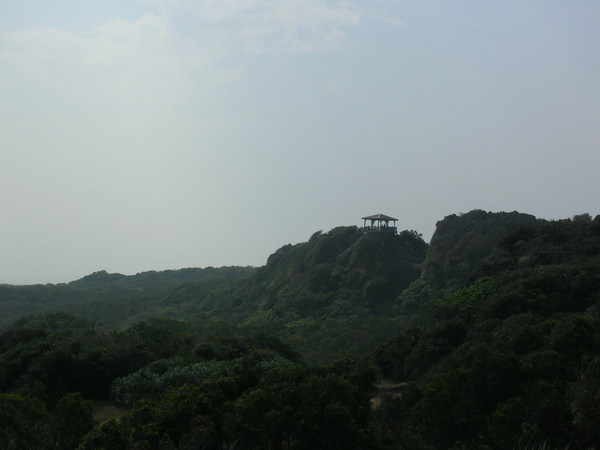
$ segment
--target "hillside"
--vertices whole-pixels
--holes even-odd
[[[104,322],[108,325],[116,326],[144,310],[152,309],[161,295],[184,284],[193,283],[215,283],[240,279],[251,274],[255,269],[248,267],[225,267],[217,268],[209,267],[203,269],[195,268],[161,271],[149,271],[130,276],[99,271],[72,282],[63,284],[29,285],[22,286],[0,285],[0,327],[8,324],[25,314],[55,311],[66,311]]]
[[[497,213],[475,210],[465,214],[447,216],[436,224],[436,229],[432,237],[429,250],[424,264],[423,279],[429,285],[436,288],[444,289],[462,287],[486,261],[494,257],[499,250],[498,244],[510,233],[523,228],[539,228],[546,221],[538,219],[531,215],[517,212],[501,212]]]
[[[78,308],[89,317],[101,317],[105,325],[66,313],[32,314],[19,319],[0,333],[0,445],[27,448],[153,448],[428,449],[600,449],[600,218],[583,214],[570,219],[547,222],[522,213],[492,213],[478,210],[440,220],[429,246],[414,230],[391,234],[365,234],[355,227],[337,227],[326,233],[315,232],[307,242],[280,247],[259,269],[241,268],[200,269],[126,276],[99,272],[64,286],[0,287],[0,301],[19,305],[19,292],[24,305],[52,305],[57,308]],[[90,400],[119,405],[119,417],[94,423]],[[87,300],[78,302],[65,293],[77,293]]]
[[[392,313],[398,294],[419,277],[428,246],[415,231],[403,231],[397,235],[385,234],[365,234],[357,227],[337,227],[326,233],[316,232],[305,242],[281,247],[268,258],[267,264],[245,279],[213,288],[200,283],[184,285],[165,296],[161,301],[163,306],[188,312],[187,318],[203,325],[220,321],[241,326],[248,330],[259,330],[271,333],[300,350],[308,361],[319,362],[331,361],[342,355],[367,353],[375,345],[382,342],[403,325]]]
[[[290,320],[311,317],[330,317],[345,316],[356,313],[375,314],[389,314],[399,293],[419,277],[428,246],[415,231],[404,231],[398,234],[365,234],[357,227],[337,227],[326,233],[315,232],[307,242],[283,246],[269,257],[266,264],[244,282],[238,291],[233,295],[227,308],[228,314],[238,310],[241,318],[247,318],[257,313],[284,320]]]
[[[364,353],[399,326],[391,313],[398,294],[420,275],[422,263],[427,251],[427,245],[416,231],[404,231],[399,234],[365,234],[356,227],[337,227],[325,233],[316,231],[307,242],[282,246],[269,257],[265,266],[258,268],[229,267],[141,273],[134,276],[97,272],[65,285],[0,286],[0,308],[2,323],[6,324],[24,314],[48,311],[64,311],[99,321],[109,327],[123,328],[137,321],[157,317],[168,317],[204,324],[220,321],[252,329],[268,330],[305,351],[311,360],[326,361],[346,353]],[[376,320],[380,325],[374,333],[370,324]]]
[[[405,329],[378,349],[374,355],[384,375],[404,385],[401,396],[388,397],[381,403],[380,432],[401,448],[546,448],[592,448],[600,444],[598,403],[600,386],[600,219],[582,215],[574,219],[550,222],[517,228],[500,240],[492,255],[484,260],[465,287],[443,295],[437,294],[422,301]]]
[[[423,266],[423,270],[419,279],[400,295],[397,307],[398,311],[406,313],[413,313],[429,298],[449,293],[463,287],[476,278],[483,267],[504,251],[502,244],[507,237],[522,229],[533,230],[539,228],[546,222],[531,215],[517,212],[488,212],[480,210],[474,210],[467,213],[458,215],[454,214],[446,217],[437,223]]]

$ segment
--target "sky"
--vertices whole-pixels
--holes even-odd
[[[98,270],[130,274],[151,270],[230,265],[259,266],[281,245],[306,241],[313,232],[343,225],[362,225],[361,217],[381,213],[398,218],[398,228],[416,230],[429,240],[439,219],[475,209],[524,212],[546,219],[560,219],[583,213],[599,214],[600,132],[600,3],[596,0],[345,0],[0,0],[0,284],[66,283]]]

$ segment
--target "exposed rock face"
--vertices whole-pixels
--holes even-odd
[[[527,227],[539,228],[545,221],[528,214],[516,212],[487,212],[480,210],[474,210],[465,214],[447,216],[436,224],[436,231],[432,237],[424,265],[423,280],[431,286],[439,289],[459,287],[484,264],[486,260],[493,256],[498,250],[498,245],[510,233],[520,228]]]

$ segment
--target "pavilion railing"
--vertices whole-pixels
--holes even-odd
[[[386,225],[377,226],[373,225],[375,226],[366,226],[362,229],[367,233],[391,233],[396,234],[397,232],[397,227],[393,226],[384,226]]]

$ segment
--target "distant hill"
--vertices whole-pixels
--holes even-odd
[[[0,326],[10,323],[25,314],[53,311],[66,311],[106,322],[111,325],[116,325],[118,321],[123,320],[123,315],[119,314],[120,319],[115,321],[102,312],[108,309],[129,309],[124,306],[133,301],[155,297],[186,283],[204,283],[243,278],[253,273],[255,269],[251,267],[232,267],[216,268],[212,267],[159,271],[149,271],[130,276],[99,271],[72,282],[63,284],[28,285],[24,286],[0,285]]]
[[[114,290],[149,292],[157,290],[169,290],[186,283],[195,283],[209,281],[238,279],[251,275],[256,269],[252,267],[228,266],[216,268],[211,266],[204,268],[188,268],[175,270],[153,271],[148,271],[129,276],[116,273],[108,273],[104,271],[95,272],[78,280],[68,283],[69,288],[81,289],[90,291],[103,292]]]

